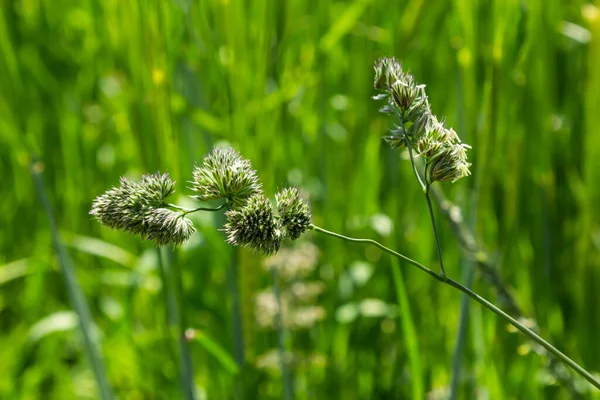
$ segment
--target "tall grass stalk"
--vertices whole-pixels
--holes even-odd
[[[461,299],[459,323],[452,360],[452,374],[450,392],[450,399],[452,400],[457,399],[459,395],[462,360],[466,339],[467,330],[469,315],[469,297],[467,294],[463,294]],[[470,261],[465,260],[463,263],[464,264],[462,276],[462,280],[467,288],[471,288],[474,280],[475,270]]]
[[[467,257],[473,261],[475,267],[481,274],[486,282],[494,288],[496,292],[500,303],[512,314],[520,318],[524,318],[525,314],[503,280],[498,270],[491,260],[484,248],[484,246],[478,245],[471,230],[461,217],[463,215],[462,211],[458,206],[447,199],[442,189],[433,187],[431,192],[442,214],[448,221],[454,234],[457,238],[463,250],[467,252]],[[556,358],[550,357],[546,368],[549,373],[567,388],[572,398],[581,398],[583,395],[580,388],[576,385],[572,376],[559,366]],[[537,331],[538,327],[537,321],[529,317],[528,320],[532,330]],[[540,349],[543,356],[547,357],[549,355],[542,349]]]
[[[231,313],[233,332],[233,337],[234,357],[238,366],[240,375],[240,379],[236,380],[236,390],[238,399],[243,399],[245,396],[245,356],[244,347],[243,324],[241,310],[238,271],[238,249],[233,249],[229,272],[229,290],[232,300],[232,315]]]
[[[286,331],[283,319],[283,311],[282,306],[281,291],[279,286],[278,271],[275,265],[271,269],[273,284],[273,290],[274,296],[277,302],[277,308],[276,323],[278,339],[278,348],[283,390],[283,400],[292,400],[294,397],[291,375],[286,354]]]
[[[392,259],[392,272],[396,291],[396,295],[402,317],[401,321],[403,334],[406,341],[406,345],[410,366],[410,378],[412,393],[412,399],[417,400],[425,399],[425,392],[421,356],[419,349],[417,335],[410,307],[409,300],[401,269],[397,259]]]
[[[371,239],[353,238],[329,231],[311,224],[308,229],[351,242],[371,244],[392,255],[409,263],[418,268],[440,282],[453,287],[464,293],[508,322],[510,324],[534,341],[544,347],[545,349],[570,367],[594,386],[600,390],[600,381],[574,361],[557,349],[544,339],[520,322],[481,296],[445,275],[441,275],[421,264],[395,251],[384,246],[380,243]]]
[[[431,201],[430,196],[430,190],[431,184],[427,180],[427,172],[425,172],[425,184],[418,170],[416,164],[412,148],[413,146],[409,139],[406,135],[406,143],[412,168],[417,179],[424,193],[433,230],[437,249],[440,268],[442,275],[446,275],[445,268],[444,269],[443,259],[440,242]],[[405,130],[404,121],[404,117],[402,114],[398,114],[402,129]]]
[[[189,346],[185,334],[187,323],[183,293],[181,273],[176,264],[171,262],[170,257],[164,255],[164,251],[158,247],[157,254],[159,268],[163,285],[163,291],[166,299],[167,315],[167,322],[171,336],[173,332],[176,332],[179,348],[180,377],[181,385],[181,389],[185,399],[194,400],[197,398],[193,378],[193,368],[191,360]]]
[[[87,302],[79,284],[72,261],[61,241],[56,220],[46,189],[42,173],[45,165],[34,157],[30,168],[36,190],[48,219],[52,235],[54,248],[71,304],[78,317],[80,330],[82,334],[85,353],[91,365],[96,381],[100,397],[104,400],[112,400],[114,396],[107,377],[104,363],[100,349],[95,325],[92,319]]]

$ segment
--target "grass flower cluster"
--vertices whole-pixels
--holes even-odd
[[[600,388],[600,381],[525,325],[467,287],[449,277],[445,272],[429,189],[434,182],[455,181],[470,175],[470,164],[467,160],[468,145],[463,143],[453,129],[445,126],[431,111],[424,85],[418,84],[410,73],[403,71],[401,64],[393,58],[383,58],[376,62],[374,88],[382,92],[374,98],[386,102],[380,111],[397,116],[398,122],[384,138],[393,148],[407,148],[415,175],[425,194],[438,251],[441,274],[374,240],[348,237],[313,225],[308,204],[301,198],[297,187],[284,188],[275,195],[275,205],[264,195],[262,185],[250,162],[232,148],[215,148],[193,171],[192,189],[195,193],[194,199],[202,201],[224,201],[219,207],[187,210],[175,205],[165,203],[165,199],[174,193],[175,182],[166,174],[144,175],[139,183],[122,178],[120,187],[111,189],[94,200],[90,213],[105,226],[140,235],[146,239],[154,240],[157,245],[175,245],[184,243],[196,230],[186,215],[196,211],[217,211],[225,207],[226,222],[223,229],[228,243],[267,255],[277,253],[284,239],[296,240],[309,230],[354,243],[369,244],[419,269],[438,281],[460,291],[502,318],[577,372],[595,386]],[[276,284],[278,269],[271,268],[275,288],[273,296],[266,297],[268,305],[273,306],[272,297],[277,300],[277,307],[271,307],[278,322],[280,343],[279,353],[282,359],[285,352],[284,328],[289,319],[283,318],[285,305]],[[304,325],[325,316],[320,314],[297,314]],[[423,171],[419,173],[414,154],[424,160]],[[270,264],[286,265],[286,260],[271,258]],[[292,387],[288,380],[285,387]],[[287,369],[284,362],[281,370]]]
[[[272,254],[278,252],[282,240],[286,239],[297,240],[310,225],[310,211],[308,205],[300,196],[297,188],[283,188],[276,196],[277,214],[269,199],[264,196],[261,183],[256,172],[249,161],[232,148],[215,148],[193,171],[192,189],[196,194],[192,198],[203,201],[224,200],[223,205],[214,209],[204,208],[186,210],[174,205],[164,203],[166,199],[174,193],[175,183],[167,174],[144,175],[139,183],[122,178],[120,187],[111,189],[95,199],[90,212],[99,222],[111,228],[141,235],[143,239],[153,240],[158,245],[178,245],[184,242],[196,231],[191,220],[185,216],[191,212],[200,211],[217,211],[225,206],[227,221],[224,227],[227,242],[236,246],[242,246],[264,254]]]
[[[271,202],[261,194],[255,194],[250,198],[245,206],[239,209],[231,210],[226,212],[227,220],[225,227],[225,231],[227,235],[227,242],[233,245],[240,246],[244,246],[265,254],[269,254],[277,252],[280,246],[282,236],[280,226],[274,215]]]
[[[144,175],[139,183],[121,177],[120,186],[109,190],[94,200],[90,213],[102,224],[114,229],[141,235],[144,239],[153,240],[159,245],[179,245],[188,239],[196,231],[191,221],[184,214],[165,208],[165,200],[175,192],[175,182],[166,174],[157,173],[153,175]]]
[[[417,84],[413,76],[409,73],[403,71],[401,63],[393,58],[382,58],[375,64],[375,75],[374,88],[382,92],[374,99],[387,101],[380,111],[384,113],[397,115],[400,122],[384,138],[392,148],[408,148],[409,152],[418,154],[424,158],[426,169],[425,175],[427,184],[437,181],[450,181],[454,182],[470,174],[466,151],[470,146],[463,143],[453,129],[449,128],[432,113],[424,85]]]
[[[193,173],[192,190],[199,194],[192,197],[198,200],[203,201],[225,199],[234,207],[242,207],[250,197],[256,194],[262,194],[262,186],[256,172],[252,167],[250,161],[242,157],[238,152],[231,148],[217,148],[203,159],[201,166],[195,166]]]

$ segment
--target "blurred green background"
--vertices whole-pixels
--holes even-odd
[[[152,243],[102,227],[87,215],[94,197],[117,184],[120,176],[138,178],[142,173],[164,171],[178,182],[177,202],[187,206],[192,167],[215,145],[229,143],[253,162],[269,195],[286,185],[298,185],[309,200],[315,224],[352,236],[375,238],[435,269],[438,264],[427,207],[404,153],[391,151],[380,138],[392,124],[372,99],[373,62],[380,56],[396,56],[426,87],[433,109],[471,146],[472,177],[442,186],[491,258],[527,317],[536,318],[542,335],[590,371],[600,372],[600,215],[600,2],[546,0],[440,1],[171,0],[0,0],[0,167],[2,194],[0,211],[0,399],[93,399],[99,396],[55,254],[48,219],[38,199],[29,168],[32,155],[38,155],[58,225],[95,322],[110,385],[119,399],[183,399],[179,348],[168,322],[157,252]],[[461,294],[404,263],[395,270],[391,259],[379,250],[309,233],[300,248],[319,256],[279,283],[297,311],[286,323],[294,394],[297,399],[375,399],[448,398],[454,369],[452,361],[459,324]],[[198,399],[280,399],[283,395],[275,329],[264,317],[272,305],[271,278],[262,258],[224,244],[219,213],[193,215],[199,231],[182,249],[162,251],[165,260],[182,271],[186,326],[197,331],[188,344]],[[599,392],[578,379],[569,391],[545,370],[546,359],[490,312],[472,304],[465,336],[457,398],[506,399],[600,398]],[[446,270],[457,280],[465,279],[468,264],[447,220],[438,213]],[[473,289],[493,301],[497,293],[476,274]],[[240,296],[242,332],[233,323],[233,294]],[[233,360],[241,358],[233,343],[243,344],[244,365],[239,369]],[[277,263],[308,256],[297,249]],[[232,291],[230,265],[240,268]]]

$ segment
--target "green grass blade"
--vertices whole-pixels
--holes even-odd
[[[50,224],[54,247],[71,304],[79,319],[79,325],[83,336],[85,353],[91,364],[95,377],[97,383],[100,396],[103,400],[109,400],[114,398],[113,393],[108,381],[106,374],[104,362],[102,358],[97,337],[94,333],[94,324],[85,298],[77,279],[72,262],[60,239],[55,217],[47,194],[42,174],[43,166],[41,162],[33,160],[30,167],[35,187]]]
[[[232,375],[236,375],[240,372],[236,362],[230,354],[207,334],[199,330],[194,330],[191,336],[192,340],[197,343],[216,359],[227,372]]]
[[[187,324],[184,317],[183,290],[179,267],[171,264],[169,258],[164,255],[162,250],[158,247],[157,254],[160,272],[163,283],[163,290],[166,303],[167,313],[167,323],[170,329],[168,330],[171,334],[176,329],[180,352],[179,356],[180,368],[181,388],[185,399],[192,400],[197,399],[193,377],[193,371],[191,358],[188,344],[185,333]]]
[[[396,259],[392,259],[392,270],[396,292],[397,300],[399,305],[402,323],[402,330],[405,341],[409,359],[412,389],[412,400],[424,399],[424,383],[423,372],[421,364],[421,359],[417,336],[414,321],[410,309],[409,301],[399,263]]]

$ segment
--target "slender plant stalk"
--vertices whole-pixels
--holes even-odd
[[[442,190],[438,187],[432,187],[431,192],[441,213],[448,221],[452,230],[470,259],[474,262],[477,269],[487,283],[491,285],[496,291],[499,300],[508,311],[510,313],[520,318],[525,315],[500,275],[483,246],[477,243],[471,230],[461,217],[462,213],[453,211],[461,209],[446,198]],[[557,358],[549,357],[549,363],[547,366],[548,372],[552,375],[566,387],[570,394],[571,398],[576,399],[583,398],[582,392],[576,385],[572,377],[560,366]],[[538,322],[530,318],[528,322],[533,323],[533,331],[537,330]],[[543,355],[547,358],[547,353],[544,351]]]
[[[238,399],[244,399],[244,380],[245,360],[244,347],[243,326],[240,300],[238,270],[238,249],[234,247],[230,266],[229,281],[230,292],[232,297],[232,318],[233,334],[234,356],[240,372],[240,380],[237,380],[236,385],[237,395]]]
[[[573,369],[580,375],[597,388],[600,389],[600,381],[570,358],[561,352],[540,336],[528,328],[520,322],[481,296],[445,275],[441,275],[421,264],[395,251],[384,246],[380,243],[370,239],[351,238],[334,232],[329,231],[311,224],[308,229],[351,242],[362,243],[367,243],[375,246],[388,253],[406,261],[439,281],[455,288],[459,290],[504,319],[517,329],[542,346],[552,354]]]
[[[283,392],[283,400],[292,400],[294,396],[290,372],[288,366],[286,354],[286,344],[285,346],[286,336],[285,327],[283,321],[283,315],[281,293],[279,286],[278,275],[278,271],[276,267],[271,268],[272,272],[273,288],[274,295],[277,302],[278,311],[276,317],[276,321],[278,336],[278,348],[282,378]]]
[[[396,259],[392,259],[392,275],[394,280],[396,291],[396,295],[400,312],[402,316],[401,321],[401,326],[404,336],[405,345],[408,355],[410,366],[412,397],[413,400],[421,400],[425,398],[423,370],[421,362],[421,354],[419,348],[415,326],[410,307],[409,300],[400,265],[400,262]]]
[[[425,195],[428,207],[430,217],[434,233],[440,266],[441,271],[442,275],[446,275],[445,268],[444,269],[443,259],[440,241],[438,232],[435,220],[435,218],[429,191],[431,185],[429,182],[426,186]]]
[[[185,300],[183,297],[183,288],[180,269],[176,265],[176,263],[171,263],[168,256],[166,258],[161,250],[157,249],[158,260],[161,271],[161,276],[164,276],[163,287],[167,301],[167,310],[169,323],[171,327],[176,327],[177,336],[180,350],[180,363],[182,391],[185,399],[192,400],[196,400],[195,386],[193,380],[193,370],[188,343],[185,336],[185,332],[187,325],[185,309]]]
[[[193,366],[191,358],[190,350],[188,341],[186,337],[186,331],[188,327],[188,322],[186,306],[187,302],[185,298],[181,268],[177,262],[171,262],[170,257],[167,257],[167,262],[173,272],[175,293],[177,298],[179,315],[178,334],[178,338],[181,354],[181,360],[183,376],[185,384],[185,390],[186,398],[193,400],[197,399],[193,376]]]
[[[404,134],[404,140],[409,153],[411,164],[416,177],[423,191],[426,192],[426,186],[423,181],[418,171],[417,171],[413,153],[412,150],[412,144],[405,129],[405,119],[403,113],[396,111],[396,113],[400,121],[400,126]]]
[[[169,276],[166,270],[163,260],[160,247],[155,248],[162,287],[163,301],[165,305],[165,310],[166,331],[165,335],[168,340],[168,347],[174,363],[179,362],[173,342],[173,333],[176,332],[177,326],[177,303],[172,291],[172,287]]]
[[[97,339],[97,335],[94,334],[94,323],[87,303],[78,281],[71,258],[62,244],[58,231],[58,227],[56,221],[47,193],[44,180],[42,175],[43,167],[42,163],[34,159],[31,164],[30,168],[36,190],[48,218],[53,240],[54,247],[71,304],[78,317],[80,327],[83,337],[84,347],[86,355],[91,365],[97,383],[100,396],[103,400],[110,400],[114,398],[113,392],[109,384],[106,374],[105,367]]]
[[[461,299],[459,323],[452,361],[452,372],[450,396],[450,400],[454,400],[459,398],[459,388],[461,371],[462,355],[463,354],[469,316],[469,295],[463,294]],[[475,269],[468,260],[464,260],[465,266],[463,269],[463,280],[468,288],[472,286],[475,274]]]
[[[440,244],[439,235],[437,229],[433,210],[429,193],[429,191],[431,184],[427,178],[427,173],[425,173],[425,184],[418,171],[412,149],[413,145],[405,130],[404,116],[402,113],[396,112],[400,120],[402,130],[405,132],[404,136],[409,155],[410,160],[413,171],[424,193],[427,203],[430,217],[434,233],[440,265],[441,273],[445,276],[446,274],[443,262],[443,258]]]
[[[206,207],[201,207],[193,209],[188,209],[174,204],[168,203],[163,205],[177,210],[182,211],[182,214],[185,215],[196,212],[201,211],[218,211],[222,209],[228,205],[228,203],[224,203],[219,206],[214,208]]]

